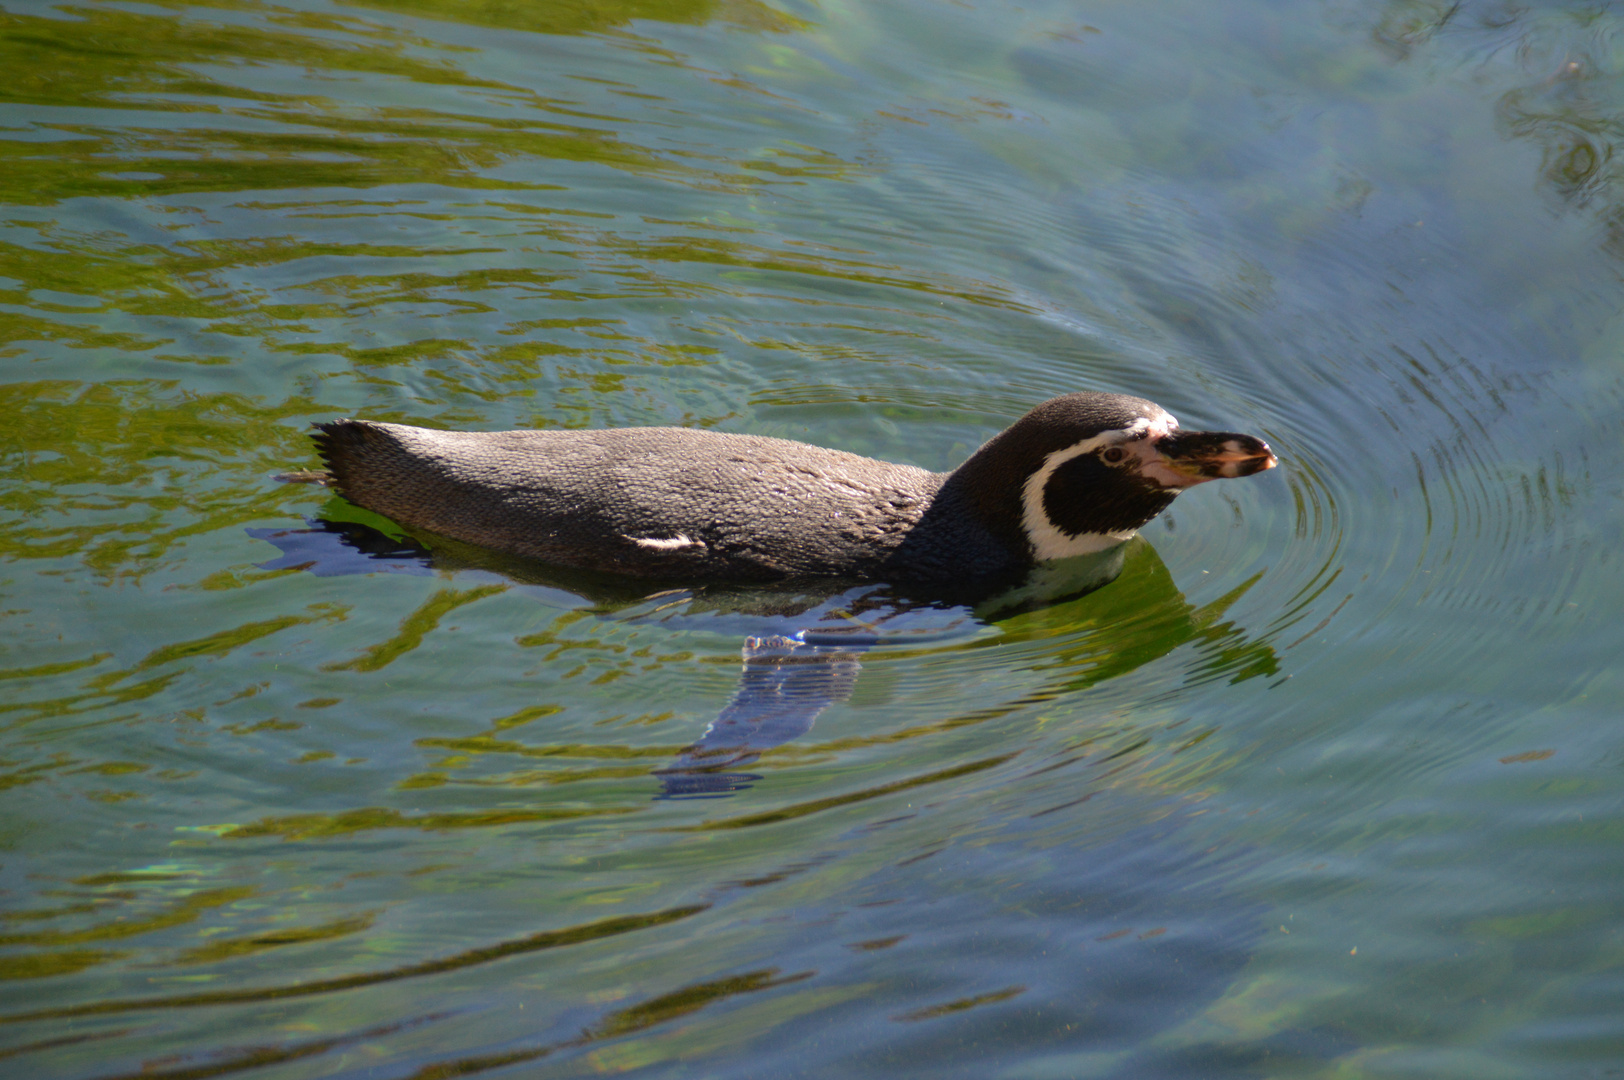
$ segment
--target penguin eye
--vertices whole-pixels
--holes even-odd
[[[1125,453],[1120,447],[1112,447],[1105,450],[1102,455],[1103,460],[1110,463],[1117,463],[1123,460]]]

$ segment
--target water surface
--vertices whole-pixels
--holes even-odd
[[[0,395],[0,612],[0,1061],[31,1077],[435,1077],[457,1075],[1145,1077],[1593,1077],[1624,1067],[1620,934],[1621,632],[1624,177],[1618,165],[1624,25],[1613,10],[1575,3],[803,3],[40,3],[0,0]],[[814,607],[716,592],[660,598],[498,569],[451,551],[324,574],[266,539],[316,520],[390,524],[274,474],[314,464],[307,424],[340,416],[476,429],[676,424],[780,436],[945,470],[1041,399],[1082,388],[1154,398],[1190,426],[1257,432],[1282,456],[1276,472],[1191,492],[1129,547],[1111,585],[1046,606],[911,611],[828,685],[808,729],[762,750],[733,787],[675,799],[660,776],[734,699],[749,637],[794,632]]]

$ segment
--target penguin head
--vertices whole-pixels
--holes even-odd
[[[1265,441],[1246,435],[1218,432],[1184,432],[1173,416],[1150,400],[1115,394],[1080,391],[1042,403],[980,449],[952,477],[984,524],[1016,549],[1027,548],[1034,562],[1043,562],[1101,551],[1124,541],[1166,508],[1181,491],[1209,480],[1247,476],[1276,466],[1277,460]]]

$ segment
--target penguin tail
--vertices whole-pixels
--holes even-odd
[[[357,468],[364,466],[368,458],[375,458],[382,444],[389,444],[390,440],[383,432],[368,422],[349,419],[314,423],[311,437],[326,469],[308,474],[325,479],[305,481],[323,484],[344,494]]]

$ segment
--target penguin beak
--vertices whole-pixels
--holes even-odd
[[[1142,470],[1164,486],[1181,489],[1214,479],[1244,477],[1276,467],[1278,461],[1268,445],[1260,439],[1243,434],[1220,432],[1187,432],[1174,430],[1153,442],[1157,460]]]

